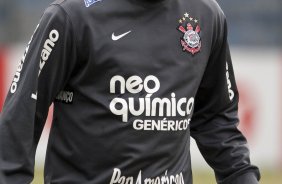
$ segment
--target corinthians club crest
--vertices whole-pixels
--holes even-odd
[[[199,25],[198,24],[198,20],[188,15],[190,14],[186,13],[185,12],[184,17],[182,17],[179,21],[179,26],[177,29],[183,33],[183,36],[180,41],[182,48],[183,46],[183,51],[186,51],[192,54],[193,55],[199,52],[201,48],[201,41],[200,34],[201,30]]]

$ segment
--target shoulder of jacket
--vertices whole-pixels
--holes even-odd
[[[85,8],[86,10],[85,1],[83,0],[57,0],[52,3],[51,3],[49,7],[56,6],[60,8],[70,19],[73,23],[75,23],[80,20],[82,20],[83,17],[85,17],[85,12],[86,14]]]
[[[74,5],[78,5],[83,4],[83,5],[85,4],[85,0],[56,0],[52,3],[50,4],[53,5],[59,5],[63,6]]]
[[[50,4],[53,5],[57,5],[61,7],[66,11],[70,13],[73,11],[74,12],[81,11],[85,8],[86,8],[85,4],[85,0],[57,0]]]
[[[223,17],[225,17],[224,13],[220,6],[216,0],[192,0],[195,1],[200,6],[202,11],[206,12],[207,14],[212,15]]]
[[[223,11],[220,6],[216,0],[196,0],[202,3],[203,5],[204,6],[214,14],[214,15],[225,16]]]

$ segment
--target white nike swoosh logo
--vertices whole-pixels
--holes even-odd
[[[113,33],[112,34],[112,40],[115,41],[116,41],[120,39],[125,36],[131,32],[131,30],[127,32],[117,36]]]

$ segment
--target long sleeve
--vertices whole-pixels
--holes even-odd
[[[36,29],[33,36],[26,49],[23,57],[18,66],[3,108],[0,117],[0,178],[1,184],[26,184],[31,182],[33,178],[35,153],[37,145],[43,129],[50,105],[58,93],[66,84],[70,77],[77,60],[76,51],[76,47],[72,25],[70,20],[64,10],[59,5],[55,4],[48,7],[44,13],[39,24]]]
[[[219,33],[216,38],[216,41],[195,99],[195,108],[194,115],[191,122],[191,136],[195,139],[200,151],[207,162],[215,171],[216,179],[219,184],[257,184],[260,177],[258,168],[250,164],[249,152],[246,139],[238,129],[237,126],[239,122],[238,115],[238,105],[239,97],[235,81],[228,43],[227,40],[227,27],[225,17],[223,14],[219,21]]]

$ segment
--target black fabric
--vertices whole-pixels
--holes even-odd
[[[49,106],[54,101],[54,114],[46,156],[45,171],[45,183],[74,184],[108,184],[125,183],[131,184],[163,183],[192,184],[192,176],[190,154],[190,135],[195,138],[202,154],[215,172],[218,183],[230,183],[255,184],[259,178],[258,168],[250,164],[249,153],[246,140],[237,127],[239,121],[237,116],[238,96],[227,40],[227,28],[224,14],[214,0],[164,0],[160,2],[129,0],[110,0],[94,1],[60,0],[53,3],[46,9],[21,61],[7,97],[0,118],[0,184],[26,184],[32,182],[35,152],[46,118]]]

